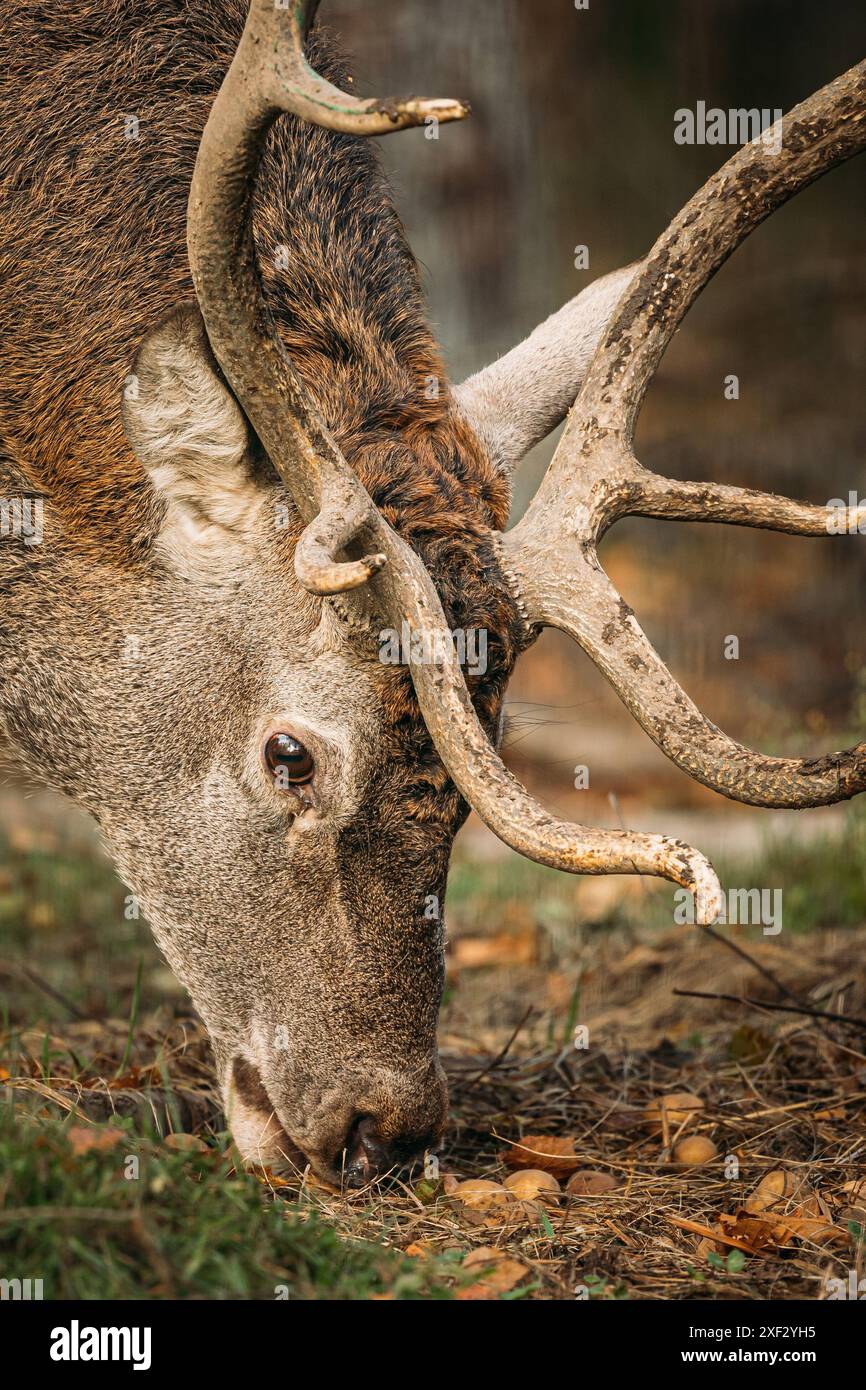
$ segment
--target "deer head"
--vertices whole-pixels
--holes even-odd
[[[467,114],[458,101],[356,100],[316,74],[304,54],[316,0],[252,0],[242,36],[201,138],[188,206],[188,247],[196,298],[153,327],[140,349],[124,414],[127,437],[162,499],[153,558],[133,600],[154,641],[118,709],[117,682],[88,675],[76,706],[82,727],[123,724],[135,731],[136,792],[97,751],[61,781],[98,815],[122,871],[144,902],[160,943],[212,1033],[229,1120],[244,1154],[269,1162],[310,1160],[320,1173],[359,1181],[408,1160],[438,1140],[446,1117],[446,1091],[436,1053],[436,1020],[442,985],[442,901],[451,842],[470,805],[505,843],[532,860],[578,874],[655,874],[694,892],[699,923],[716,920],[722,890],[707,858],[679,840],[565,823],[548,814],[505,767],[496,750],[504,688],[517,656],[549,625],[569,633],[594,660],[649,735],[677,765],[709,787],[748,804],[794,808],[840,801],[866,788],[866,745],[808,762],[764,757],[727,739],[683,693],[602,570],[595,549],[612,522],[629,514],[827,534],[827,510],[743,489],[669,480],[642,469],[631,449],[639,406],[671,335],[709,278],[756,224],[807,183],[866,146],[866,63],[850,71],[785,116],[780,154],[758,141],[741,149],[681,212],[644,261],[592,286],[508,355],[458,388],[429,421],[390,398],[342,449],[328,429],[309,352],[272,313],[257,243],[257,177],[274,152],[268,141],[283,113],[348,136],[372,136]],[[505,532],[508,473],[569,412],[568,425],[539,491],[519,524]],[[467,682],[450,636],[456,625],[488,631],[489,668]],[[383,632],[409,633],[409,665],[394,670],[379,659]],[[6,725],[22,744],[33,740],[7,701]],[[306,311],[314,320],[327,273],[310,290]],[[429,511],[429,475],[435,473],[441,501]],[[32,761],[63,761],[55,742]]]

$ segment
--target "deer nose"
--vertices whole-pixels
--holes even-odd
[[[345,1154],[344,1169],[346,1181],[353,1186],[359,1186],[375,1178],[397,1171],[412,1162],[434,1141],[434,1135],[403,1136],[393,1139],[386,1139],[379,1133],[375,1116],[365,1115],[356,1118],[351,1127],[341,1157]]]

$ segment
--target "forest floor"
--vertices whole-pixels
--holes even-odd
[[[0,1274],[43,1278],[46,1297],[599,1299],[824,1298],[866,1273],[866,988],[866,828],[861,814],[851,811],[824,842],[777,841],[720,867],[724,883],[785,885],[783,931],[766,933],[760,924],[701,929],[674,921],[670,887],[625,878],[576,881],[507,856],[457,852],[449,889],[448,983],[440,1038],[451,1087],[451,1124],[436,1167],[359,1191],[339,1191],[304,1173],[242,1172],[234,1164],[201,1027],[141,922],[124,918],[124,891],[81,820],[67,823],[36,797],[29,816],[0,817],[0,1082]],[[683,1167],[681,1139],[709,1139],[713,1156],[700,1166]],[[546,1191],[514,1193],[516,1170],[546,1170]],[[659,1109],[659,1098],[681,1091],[696,1099]]]

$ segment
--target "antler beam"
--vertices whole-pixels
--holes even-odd
[[[665,232],[629,284],[597,350],[551,466],[522,520],[502,539],[505,563],[522,593],[531,625],[560,627],[581,644],[653,740],[689,775],[731,798],[762,806],[803,807],[838,802],[866,789],[866,744],[821,758],[802,760],[767,758],[732,741],[705,718],[673,678],[599,565],[595,549],[604,532],[618,519],[629,514],[680,520],[733,523],[805,535],[857,532],[866,517],[866,507],[832,510],[746,489],[663,478],[642,468],[631,451],[635,424],[647,388],[673,332],[710,277],[748,234],[783,202],[837,164],[866,148],[866,63],[862,63],[783,117],[781,150],[777,155],[759,139],[744,147],[696,194]]]

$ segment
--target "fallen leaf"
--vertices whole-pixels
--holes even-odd
[[[404,1252],[406,1255],[414,1258],[425,1259],[429,1257],[430,1251],[429,1247],[422,1242],[413,1242],[406,1247]]]
[[[748,1253],[759,1254],[769,1247],[778,1247],[788,1243],[788,1232],[786,1226],[751,1214],[740,1207],[734,1214],[719,1214],[717,1220],[720,1232],[738,1243],[736,1248],[745,1249]]]
[[[123,1141],[128,1143],[128,1136],[125,1131],[111,1126],[72,1126],[65,1133],[72,1152],[79,1156],[92,1151],[106,1151],[116,1146]]]
[[[724,1233],[718,1228],[714,1229],[705,1224],[674,1216],[667,1215],[663,1218],[678,1228],[703,1237],[699,1249],[705,1248],[704,1242],[710,1242],[714,1246],[719,1243],[726,1247],[738,1248],[748,1253],[755,1253],[746,1242],[738,1238]]]
[[[823,1216],[803,1215],[798,1212],[779,1214],[769,1211],[759,1216],[742,1207],[732,1214],[720,1214],[717,1219],[720,1232],[741,1242],[740,1248],[751,1247],[751,1253],[764,1253],[771,1247],[778,1249],[789,1248],[795,1240],[821,1245],[848,1243],[848,1232]],[[812,1200],[800,1210],[814,1207]]]
[[[537,935],[534,929],[517,933],[505,932],[483,937],[461,937],[452,942],[449,959],[455,968],[464,969],[506,965],[525,965],[534,963],[537,953]]]
[[[580,1160],[574,1151],[574,1138],[541,1136],[525,1136],[501,1155],[503,1162],[512,1169],[538,1169],[558,1176],[571,1174],[580,1166]]]
[[[153,1064],[145,1067],[134,1066],[127,1072],[120,1076],[108,1080],[108,1087],[113,1090],[130,1090],[141,1089],[149,1086],[162,1084],[162,1078],[158,1067]]]
[[[494,1247],[478,1247],[465,1257],[462,1267],[467,1270],[478,1270],[481,1276],[475,1283],[459,1291],[456,1296],[459,1301],[481,1301],[494,1299],[514,1288],[529,1272],[528,1267]]]
[[[790,1239],[792,1237],[809,1243],[823,1246],[831,1244],[847,1245],[850,1239],[848,1231],[830,1221],[818,1218],[794,1216],[785,1218],[781,1224]]]

